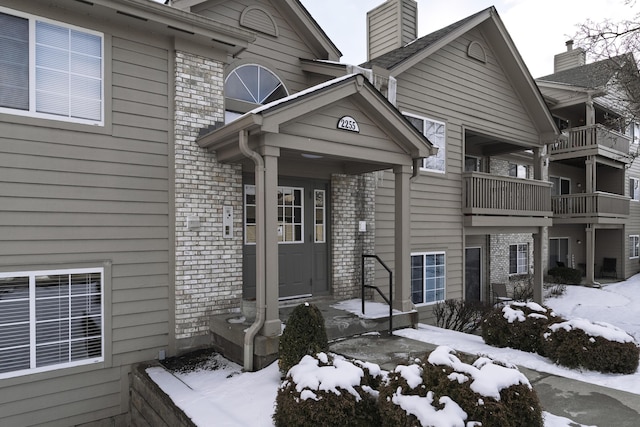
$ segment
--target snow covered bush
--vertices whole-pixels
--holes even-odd
[[[525,351],[543,354],[542,335],[550,324],[563,320],[558,317],[549,309],[533,302],[512,302],[507,305],[494,308],[485,318],[482,325],[482,337],[487,344],[497,347],[509,347]]]
[[[390,427],[403,426],[463,427],[468,426],[526,426],[531,427],[543,425],[542,412],[538,398],[526,377],[515,367],[506,366],[486,357],[480,357],[470,363],[466,363],[456,356],[454,350],[442,345],[428,355],[428,361],[424,363],[417,361],[411,365],[398,367],[389,375],[385,384],[380,388],[379,403],[381,425]]]
[[[461,332],[469,333],[473,333],[480,327],[483,317],[489,311],[490,306],[481,302],[468,301],[457,299],[448,299],[437,303],[434,307],[433,311],[436,321],[436,326]]]
[[[617,373],[628,374],[635,373],[639,364],[640,351],[633,337],[624,331],[612,325],[602,322],[592,322],[582,319],[574,319],[567,321],[550,325],[544,335],[545,355],[556,363],[571,368],[583,368],[608,373]]]
[[[319,309],[314,305],[307,303],[299,305],[293,310],[286,323],[286,326],[279,340],[279,367],[283,376],[306,355],[315,355],[321,352],[327,352],[329,348],[324,319]]]
[[[279,388],[276,399],[276,407],[273,418],[276,426],[358,426],[362,427],[379,425],[376,390],[380,384],[382,372],[378,365],[357,361],[348,361],[343,356],[320,353],[316,357],[304,356],[301,361],[290,369],[285,380]]]

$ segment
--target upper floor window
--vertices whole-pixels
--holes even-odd
[[[233,70],[228,76],[225,83],[225,93],[226,97],[255,104],[263,105],[284,97],[288,95],[284,85],[276,75],[265,67],[254,64],[243,65]]]
[[[424,134],[431,143],[438,148],[437,155],[428,157],[423,160],[423,169],[440,173],[444,173],[446,169],[446,128],[445,123],[426,118],[404,113],[406,117],[413,126]]]
[[[86,269],[35,271],[8,273],[0,273],[0,379],[13,376],[96,362],[104,360],[103,341],[103,282],[104,272],[102,268]]]
[[[640,180],[637,178],[630,178],[629,183],[629,196],[632,200],[636,201],[640,201]]]
[[[39,18],[0,7],[0,112],[21,115],[92,124],[103,124],[103,36],[99,33],[82,29],[58,22]]]
[[[514,177],[526,179],[528,174],[528,169],[526,165],[513,163],[509,163],[509,176]]]

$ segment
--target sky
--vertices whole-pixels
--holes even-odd
[[[573,38],[577,29],[576,25],[590,19],[594,21],[630,19],[640,11],[640,2],[634,1],[631,6],[625,4],[625,0],[418,0],[418,37],[423,36],[493,5],[497,11],[533,77],[536,78],[553,73],[553,55],[566,51],[565,42]],[[300,0],[333,42],[343,54],[342,63],[359,64],[366,61],[366,12],[385,2],[383,0]]]
[[[210,363],[220,366],[218,370],[198,370],[193,372],[172,374],[160,367],[148,368],[147,373],[199,427],[241,427],[249,425],[256,427],[273,427],[272,416],[278,387],[281,383],[279,370],[276,362],[266,368],[256,372],[242,372],[242,367],[215,354]],[[486,355],[492,359],[538,371],[625,391],[640,395],[640,372],[628,375],[599,373],[594,371],[579,371],[560,366],[539,355],[508,348],[497,348],[486,345],[480,336],[461,333],[428,325],[420,324],[418,328],[397,330],[394,334],[472,354]],[[640,285],[640,273],[625,281],[607,285],[601,289],[578,286],[568,286],[565,294],[559,297],[549,298],[544,303],[565,319],[587,319],[593,322],[605,322],[627,332],[638,342],[640,338],[640,293],[636,291]],[[571,420],[545,412],[545,427],[575,427],[580,424],[571,424]],[[366,312],[369,317],[377,315],[382,317],[388,314],[388,307],[382,304],[367,302]],[[348,371],[340,371],[329,377],[320,378],[317,371],[309,370],[314,376],[313,381],[345,381]],[[355,313],[360,311],[360,300],[350,300],[339,307]],[[484,386],[494,386],[498,383],[504,383],[503,379],[489,377],[481,380]]]

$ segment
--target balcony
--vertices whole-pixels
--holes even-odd
[[[476,172],[463,174],[463,210],[465,226],[496,226],[529,227],[550,226],[552,222],[551,195],[551,184],[547,182],[508,177]]]
[[[567,138],[549,146],[549,152],[552,161],[558,160],[579,158],[591,155],[599,155],[625,163],[629,162],[629,152],[630,138],[624,134],[611,130],[600,124],[569,129],[564,132]]]
[[[553,220],[554,224],[569,223],[592,223],[611,224],[622,223],[629,215],[630,198],[620,195],[602,192],[592,193],[570,194],[558,196],[553,196],[551,200],[554,216]]]

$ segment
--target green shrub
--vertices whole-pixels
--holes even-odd
[[[544,354],[542,335],[550,324],[561,321],[551,310],[536,303],[513,302],[508,305],[494,308],[485,318],[482,325],[482,337],[487,344],[497,347],[508,347],[534,353]]]
[[[319,353],[328,351],[328,341],[326,332],[324,319],[319,309],[314,305],[307,303],[297,306],[290,315],[279,341],[279,368],[284,377],[290,368],[297,364],[306,355],[314,356]]]
[[[434,307],[433,311],[436,321],[436,326],[447,329],[468,333],[473,333],[481,326],[481,322],[485,314],[490,310],[490,306],[486,305],[481,302],[475,302],[456,299],[449,299],[437,303]]]
[[[556,363],[571,368],[583,368],[608,373],[617,373],[628,374],[635,373],[639,364],[640,350],[632,337],[625,332],[611,325],[603,323],[594,323],[581,319],[576,319],[556,324],[550,326],[544,336],[545,355]]]
[[[295,366],[291,368],[285,380],[277,392],[276,407],[273,418],[276,427],[305,426],[351,426],[364,427],[380,425],[377,403],[377,390],[381,381],[381,372],[378,365],[356,361],[352,362],[336,355],[331,356],[320,352],[316,357],[306,356]]]
[[[580,270],[575,269],[567,267],[554,267],[556,268],[549,269],[548,272],[549,275],[554,278],[554,283],[575,284],[580,284],[582,280],[582,274]]]
[[[408,366],[398,366],[394,372],[390,373],[387,382],[381,387],[378,400],[381,420],[381,425],[391,427],[400,426],[441,425],[440,420],[456,420],[459,425],[470,425],[473,421],[488,426],[543,426],[541,407],[537,395],[524,375],[514,367],[507,367],[483,356],[466,364],[454,354],[448,347],[439,347],[429,355],[427,363],[418,362]],[[502,380],[507,379],[507,385],[499,385],[491,379],[498,379]]]

